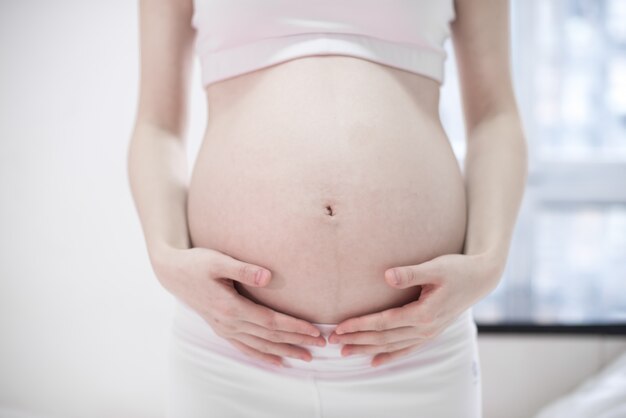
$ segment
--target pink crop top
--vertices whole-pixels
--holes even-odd
[[[195,51],[200,60],[202,82],[203,86],[299,57],[315,55],[346,55],[368,60],[430,77],[442,84],[446,53],[443,46],[450,33],[449,23],[455,18],[454,0],[318,0],[314,1],[282,0],[193,0],[194,10],[192,25],[196,30]]]

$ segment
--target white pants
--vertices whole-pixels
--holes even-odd
[[[176,312],[172,326],[170,353],[167,418],[174,418],[378,418],[482,418],[482,392],[477,344],[477,329],[470,308],[438,336],[406,355],[374,368],[369,364],[374,355],[360,354],[341,357],[342,344],[328,344],[324,347],[303,345],[312,354],[313,360],[309,362],[283,356],[283,363],[290,367],[280,367],[253,358],[241,352],[227,340],[218,336],[204,319],[189,307],[177,300]],[[327,338],[337,324],[315,324]]]

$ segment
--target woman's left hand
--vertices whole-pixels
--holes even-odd
[[[486,254],[469,255],[461,254],[446,254],[417,265],[390,268],[385,273],[385,278],[388,285],[401,290],[415,285],[422,287],[418,300],[399,307],[345,320],[339,323],[329,338],[329,343],[345,344],[342,350],[342,355],[359,354],[376,354],[370,364],[375,367],[409,353],[431,339],[437,336],[463,312],[492,291],[498,284],[502,270],[502,261]],[[399,284],[394,283],[394,271],[400,280]]]

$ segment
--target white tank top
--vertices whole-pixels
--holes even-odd
[[[299,57],[315,55],[346,55],[368,60],[426,76],[443,83],[444,63],[447,56],[443,46],[450,33],[449,23],[455,18],[454,0],[317,0],[313,1],[283,0],[193,0],[194,6],[192,25],[196,30],[195,51],[200,60],[202,84],[206,85]]]

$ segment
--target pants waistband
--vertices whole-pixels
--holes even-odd
[[[252,357],[242,352],[228,341],[215,333],[210,325],[197,312],[176,298],[175,316],[172,329],[174,336],[198,348],[222,355],[248,365],[276,373],[297,376],[314,376],[328,378],[341,378],[362,375],[380,374],[393,369],[408,367],[412,364],[423,362],[420,358],[429,350],[445,350],[446,346],[466,343],[468,338],[475,337],[476,327],[471,308],[465,311],[440,334],[404,356],[376,367],[371,366],[371,361],[375,354],[355,354],[344,357],[340,353],[344,344],[331,344],[327,341],[326,346],[322,347],[311,345],[297,345],[311,352],[312,360],[309,362],[281,355],[284,366],[276,366],[264,361]],[[320,323],[313,323],[320,331],[326,340],[338,324]]]

